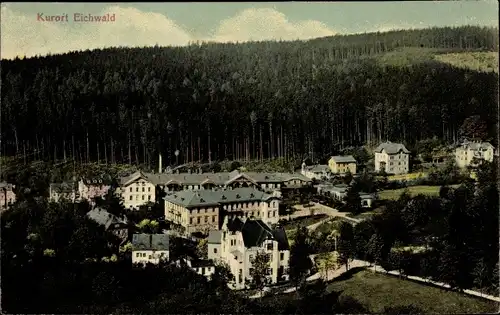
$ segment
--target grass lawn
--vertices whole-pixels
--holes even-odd
[[[324,214],[318,214],[318,215],[303,217],[297,218],[289,221],[283,224],[283,227],[287,230],[293,230],[297,229],[301,227],[305,227],[311,225],[327,218],[328,216]]]
[[[426,186],[423,185],[419,186],[411,186],[407,187],[408,190],[413,197],[419,194],[427,195],[432,196],[439,196],[439,191],[441,186]],[[384,200],[393,200],[398,199],[405,189],[406,188],[401,188],[403,189],[385,190],[378,192],[379,199]],[[458,185],[453,185],[449,187],[455,188],[459,186]]]
[[[449,291],[381,274],[374,273],[370,271],[361,271],[344,280],[331,282],[328,286],[327,291],[342,291],[342,295],[347,295],[354,298],[367,307],[373,312],[381,312],[384,307],[401,305],[402,306],[412,304],[420,308],[426,313],[489,313],[498,311],[498,304],[490,301],[472,297],[456,292]]]

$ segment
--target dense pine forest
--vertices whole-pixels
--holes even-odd
[[[61,55],[1,61],[1,145],[2,155],[47,160],[75,160],[81,162],[117,162],[152,165],[160,152],[167,164],[177,162],[174,153],[178,149],[178,162],[236,159],[290,158],[310,154],[317,157],[332,153],[344,146],[374,144],[384,140],[401,141],[410,145],[419,140],[437,136],[451,143],[458,141],[458,130],[467,117],[478,115],[487,123],[491,139],[495,134],[498,73],[475,71],[459,68],[430,59],[404,65],[393,65],[381,62],[379,57],[395,52],[404,54],[406,49],[417,49],[437,54],[463,52],[498,51],[498,29],[467,26],[458,28],[442,28],[328,37],[305,41],[279,42],[255,42],[234,44],[198,43],[178,48],[169,47],[121,48],[76,52]]]

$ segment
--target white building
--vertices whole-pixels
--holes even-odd
[[[473,165],[472,163],[473,159],[477,159],[479,161],[484,160],[492,163],[495,151],[494,148],[490,143],[486,142],[470,142],[465,140],[460,146],[456,148],[455,153],[455,159],[457,166],[462,168]]]
[[[165,234],[134,234],[132,241],[132,264],[142,264],[144,265],[148,263],[158,264],[162,261],[169,261],[169,236]]]
[[[235,282],[231,285],[233,289],[245,289],[251,284],[252,261],[259,252],[267,255],[269,263],[269,267],[266,274],[270,285],[283,281],[288,281],[288,274],[290,254],[288,241],[285,230],[281,227],[273,229],[260,220],[235,218],[231,219],[226,218],[220,231],[210,231],[208,241],[208,258],[217,261],[222,261],[228,264],[231,271],[235,278]]]
[[[301,172],[301,174],[310,179],[315,179],[319,180],[327,178],[329,178],[331,174],[330,169],[328,165],[316,165],[308,166],[304,163],[302,163]]]
[[[183,260],[179,260],[176,262],[177,266],[184,264],[198,274],[207,277],[208,280],[210,280],[212,275],[215,273],[215,265],[212,260],[193,259],[187,258],[189,259],[183,258],[181,259]]]
[[[397,143],[393,143],[389,141],[380,144],[374,151],[375,155],[375,171],[379,172],[383,170],[388,174],[405,174],[409,172],[409,160],[410,152],[403,144]]]
[[[155,189],[156,185],[149,175],[141,172],[136,172],[129,176],[130,177],[125,177],[120,180],[120,188],[118,192],[121,196],[123,200],[124,207],[127,209],[137,209],[141,206],[149,202],[155,202],[156,198],[156,193]]]

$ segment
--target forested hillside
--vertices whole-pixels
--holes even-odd
[[[498,50],[498,30],[489,28],[460,27],[378,33],[321,38],[308,41],[225,44],[206,43],[177,48],[152,47],[131,49],[123,48],[77,52],[61,55],[1,62],[2,73],[1,100],[2,154],[53,160],[74,158],[78,161],[126,162],[152,164],[161,152],[168,164],[175,160],[174,151],[179,150],[179,162],[302,156],[308,152],[316,156],[332,153],[343,145],[373,144],[388,139],[411,144],[421,139],[436,136],[452,142],[458,139],[458,130],[465,118],[478,114],[488,124],[493,139],[496,120],[497,73],[470,70],[424,58],[414,63],[393,64],[380,61],[380,57],[409,48],[431,50],[433,54]]]

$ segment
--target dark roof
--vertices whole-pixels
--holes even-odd
[[[236,189],[200,190],[195,191],[191,190],[184,190],[170,194],[164,197],[164,200],[187,208],[199,206],[214,206],[228,203],[239,202],[249,202],[269,200],[271,198],[277,198],[272,195],[263,192],[254,188],[234,188]]]
[[[132,245],[133,250],[169,250],[169,236],[166,234],[133,234]]]
[[[278,227],[273,231],[273,235],[276,240],[278,243],[278,250],[288,250],[290,249],[288,240],[285,229],[282,227]]]
[[[282,227],[273,230],[261,220],[255,219],[246,219],[244,223],[238,218],[228,219],[227,226],[228,230],[234,232],[238,231],[242,233],[243,241],[246,248],[261,246],[265,240],[273,240],[277,241],[279,250],[287,250],[289,246],[286,234]]]
[[[89,218],[93,220],[99,224],[104,226],[106,230],[107,229],[112,228],[117,224],[121,226],[125,225],[129,222],[128,221],[126,217],[122,219],[112,214],[111,214],[105,210],[100,208],[94,208],[94,209],[88,212],[87,215]]]
[[[401,151],[404,153],[409,154],[410,152],[403,144],[397,143],[393,143],[389,141],[380,144],[374,151],[378,153],[382,153],[382,150],[385,150],[387,154],[395,154],[400,152]]]
[[[106,175],[101,176],[92,178],[82,178],[83,183],[86,185],[91,185],[96,186],[103,185],[107,186],[112,184],[112,180],[110,176]]]

